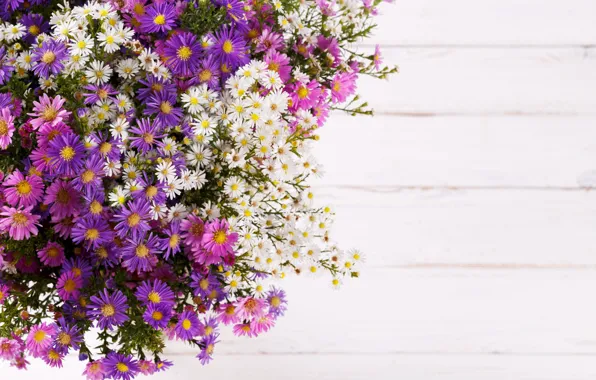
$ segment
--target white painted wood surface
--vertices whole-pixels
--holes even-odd
[[[596,192],[586,189],[596,184],[596,4],[594,0],[397,0],[396,5],[385,5],[378,34],[370,43],[381,42],[387,61],[400,64],[401,74],[387,82],[361,81],[361,93],[384,115],[375,119],[335,116],[322,130],[317,153],[326,168],[327,176],[316,184],[321,202],[336,204],[335,239],[345,247],[359,247],[369,254],[362,278],[348,282],[339,293],[328,288],[324,280],[288,279],[285,284],[291,300],[289,312],[269,334],[256,339],[233,339],[226,331],[212,364],[202,368],[187,348],[175,345],[169,349],[178,366],[155,379],[307,379],[581,380],[596,379],[596,308],[592,294],[596,284]],[[50,370],[36,361],[29,373],[0,369],[0,379],[79,379],[83,366],[73,357],[63,371]]]

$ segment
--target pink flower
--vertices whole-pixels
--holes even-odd
[[[380,69],[380,65],[381,65],[383,61],[381,52],[379,44],[375,46],[375,51],[373,57],[373,61],[375,68],[378,71]]]
[[[317,102],[321,94],[321,90],[320,85],[316,80],[312,80],[308,83],[298,82],[292,85],[289,90],[292,103],[292,109],[296,110],[299,109],[309,109],[313,107]]]
[[[6,360],[13,360],[18,354],[20,350],[20,346],[18,342],[14,340],[6,338],[0,338],[0,358]]]
[[[230,303],[228,304],[223,304],[219,306],[218,310],[218,314],[216,318],[218,322],[220,322],[226,325],[237,323],[240,319],[237,312],[235,305]]]
[[[188,246],[194,252],[200,250],[205,229],[205,225],[203,221],[198,217],[193,215],[189,215],[186,219],[181,222],[180,227],[182,232],[181,236],[186,246]]]
[[[103,380],[106,374],[106,370],[101,360],[96,360],[98,361],[94,361],[87,363],[84,373],[82,374],[86,376],[87,380]]]
[[[222,257],[229,253],[233,253],[233,245],[238,241],[238,233],[229,233],[229,223],[224,219],[220,219],[209,222],[206,226],[202,240],[202,244],[205,250],[209,251],[218,256]]]
[[[357,74],[354,72],[347,73],[343,72],[335,75],[332,81],[331,86],[331,94],[332,102],[337,103],[341,103],[345,101],[349,95],[354,94],[356,88],[356,84]]]
[[[251,328],[255,333],[256,334],[260,334],[268,331],[274,326],[275,322],[273,318],[269,315],[268,314],[257,318],[251,321]]]
[[[9,294],[10,289],[7,285],[3,284],[1,285],[0,286],[0,305],[4,304],[5,301]]]
[[[242,336],[255,337],[258,335],[252,328],[250,323],[244,323],[240,324],[236,324],[233,328],[233,333],[237,336]]]
[[[38,256],[41,262],[46,265],[52,267],[56,267],[61,266],[64,261],[65,256],[63,247],[59,244],[55,242],[49,242],[43,249],[38,252]]]
[[[3,184],[5,186],[4,193],[7,203],[13,206],[21,206],[26,207],[35,205],[42,199],[43,191],[43,182],[41,178],[35,175],[24,176],[19,170],[16,170],[6,178]]]
[[[246,297],[242,298],[239,298],[236,304],[237,312],[241,319],[249,319],[263,316],[265,313],[265,307],[266,305],[265,300],[252,297]]]
[[[45,323],[41,323],[32,327],[26,339],[26,347],[31,353],[34,357],[38,357],[42,356],[45,351],[50,347],[53,341],[53,336],[56,332],[56,327],[53,325],[49,325]]]
[[[57,290],[59,295],[62,299],[66,301],[71,300],[76,300],[80,294],[80,290],[83,286],[83,281],[82,276],[78,276],[72,272],[64,272],[58,279],[56,285]]]
[[[70,113],[62,108],[66,101],[67,100],[59,96],[52,98],[48,97],[48,95],[44,93],[38,102],[36,101],[32,102],[34,106],[33,111],[35,112],[28,114],[34,118],[30,122],[34,130],[36,130],[45,123],[55,125],[63,121],[70,116]]]
[[[38,235],[38,229],[40,216],[31,214],[32,206],[24,209],[20,209],[4,206],[0,215],[5,218],[0,220],[0,231],[4,232],[8,231],[10,237],[15,240],[22,240],[27,239],[32,235]]]
[[[12,141],[12,137],[14,133],[15,129],[14,124],[14,118],[11,113],[9,109],[5,107],[0,110],[0,149],[5,149],[9,146]]]

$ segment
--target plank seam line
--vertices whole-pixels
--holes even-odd
[[[591,117],[596,116],[596,112],[537,112],[515,111],[493,112],[441,112],[419,111],[396,111],[380,110],[378,108],[373,111],[375,116],[385,116],[411,118],[422,118],[445,117],[491,117],[495,118],[506,117]]]
[[[471,43],[458,44],[448,43],[444,44],[422,43],[381,43],[356,43],[352,45],[353,47],[374,49],[378,44],[381,48],[390,49],[585,49],[587,50],[596,48],[596,44],[594,43],[549,44],[506,44],[508,43],[486,44]]]
[[[325,189],[354,190],[373,193],[388,193],[404,191],[501,191],[505,190],[520,191],[547,191],[586,192],[591,192],[596,189],[596,184],[593,186],[470,186],[447,185],[443,186],[407,185],[388,185],[370,186],[352,185],[330,184],[324,185],[313,185],[312,188],[320,190]]]
[[[218,356],[313,356],[357,356],[374,356],[378,355],[405,356],[494,356],[517,357],[561,357],[580,356],[591,357],[596,356],[596,353],[590,352],[544,352],[546,353],[493,351],[487,352],[458,352],[436,351],[407,351],[363,352],[335,352],[329,351],[325,352],[309,351],[283,352],[285,351],[276,352],[260,351],[255,353],[243,352],[239,352],[219,353]],[[196,353],[190,352],[167,352],[168,357],[177,357],[196,356]]]
[[[368,268],[383,269],[387,268],[398,269],[478,269],[482,270],[485,269],[492,270],[496,269],[511,270],[523,270],[527,269],[548,270],[557,270],[561,269],[568,270],[596,270],[596,265],[590,264],[539,264],[517,263],[414,263],[410,264],[377,266],[367,266]]]

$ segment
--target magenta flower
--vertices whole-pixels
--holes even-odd
[[[242,324],[238,324],[234,325],[233,330],[234,335],[238,336],[242,336],[255,337],[258,335],[253,329],[250,323],[240,323]]]
[[[41,357],[42,357],[43,361],[51,367],[61,368],[62,366],[63,359],[66,353],[62,352],[61,352],[54,348],[51,348],[42,353]]]
[[[356,89],[356,85],[357,73],[355,72],[346,73],[345,71],[340,73],[336,74],[331,83],[331,92],[332,102],[337,103],[341,103],[345,101],[347,97],[353,94]]]
[[[12,137],[14,133],[15,129],[14,122],[14,117],[11,113],[9,108],[4,107],[0,111],[0,149],[5,149],[9,146],[12,141]]]
[[[201,218],[194,215],[188,215],[188,217],[181,222],[180,227],[181,232],[181,236],[186,246],[190,247],[193,251],[197,251],[201,249],[203,237],[205,229],[205,225]]]
[[[66,272],[61,274],[57,281],[56,287],[59,295],[64,301],[74,300],[78,299],[80,294],[80,290],[83,286],[83,281],[82,276],[77,276],[71,272]]]
[[[61,219],[75,215],[80,204],[80,195],[68,181],[56,180],[47,188],[44,203],[48,205],[51,205],[49,211],[54,219]]]
[[[278,52],[274,50],[268,50],[263,60],[268,64],[268,69],[274,71],[278,73],[280,78],[283,82],[287,82],[291,77],[291,72],[292,68],[289,63],[290,63],[289,58],[285,54]]]
[[[236,323],[240,321],[235,305],[231,303],[221,304],[218,309],[218,314],[216,318],[217,320],[225,325],[228,325]]]
[[[42,356],[44,351],[45,351],[50,347],[53,342],[53,337],[56,332],[56,325],[49,325],[45,323],[41,323],[33,326],[30,330],[25,342],[26,343],[26,347],[29,351],[34,357],[38,357]]]
[[[156,365],[154,362],[146,360],[141,360],[138,362],[139,370],[143,375],[151,375],[155,373],[156,369]]]
[[[383,60],[380,47],[381,46],[377,45],[375,47],[375,51],[373,57],[373,61],[375,68],[377,71],[380,70],[380,65],[382,64]]]
[[[103,360],[98,360],[96,361],[92,361],[87,364],[83,373],[86,377],[87,380],[104,380],[106,373],[106,369],[103,364]]]
[[[10,237],[15,240],[22,240],[27,239],[32,235],[38,235],[38,229],[40,216],[32,214],[31,211],[33,207],[31,206],[27,208],[20,209],[4,206],[0,215],[3,217],[0,221],[0,230],[4,232],[8,231]]]
[[[60,96],[56,96],[55,98],[50,98],[44,93],[39,99],[39,101],[33,101],[34,108],[33,109],[34,112],[28,115],[35,117],[35,118],[29,121],[35,131],[42,125],[46,123],[53,125],[63,122],[70,116],[70,113],[62,108],[66,100]]]
[[[256,318],[251,321],[251,330],[254,331],[255,335],[259,335],[260,334],[268,331],[274,326],[275,322],[275,321],[272,316],[266,314],[266,315],[261,316]]]
[[[36,175],[30,175],[25,177],[19,170],[16,170],[5,179],[3,184],[4,188],[4,195],[8,204],[16,207],[20,206],[27,207],[36,205],[42,198],[43,194],[43,182],[41,178]]]
[[[320,84],[316,80],[312,80],[308,83],[297,82],[290,87],[290,96],[292,100],[293,105],[292,109],[309,109],[313,107],[317,102],[321,94]]]
[[[64,251],[63,247],[59,244],[55,242],[49,242],[43,249],[38,252],[38,256],[41,262],[45,265],[52,267],[57,267],[62,265],[64,261],[65,257]]]
[[[15,340],[3,337],[0,337],[0,358],[8,361],[13,360],[20,352],[20,344]]]
[[[1,285],[0,286],[0,305],[4,304],[5,301],[9,295],[10,291],[10,289],[7,285],[3,284]]]
[[[45,149],[53,139],[68,132],[72,132],[72,128],[61,122],[54,124],[46,123],[42,124],[36,133],[39,146]]]
[[[229,233],[229,223],[224,219],[218,219],[220,220],[215,220],[208,223],[205,228],[205,232],[202,239],[202,245],[204,249],[209,251],[216,255],[222,257],[227,254],[233,253],[233,247],[238,239],[238,233]]]
[[[130,318],[126,314],[128,308],[127,299],[121,291],[117,290],[111,295],[106,288],[102,292],[90,298],[90,303],[87,307],[89,316],[93,317],[98,323],[99,328],[112,330],[116,326],[120,326]],[[105,365],[109,367],[108,363],[104,363]]]

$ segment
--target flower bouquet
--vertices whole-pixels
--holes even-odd
[[[165,370],[173,364],[162,356],[166,339],[179,339],[195,347],[201,364],[211,361],[221,328],[230,327],[235,335],[254,337],[269,330],[286,309],[286,294],[275,283],[286,276],[327,273],[334,288],[346,277],[357,277],[362,255],[357,251],[341,251],[328,236],[333,214],[330,208],[315,204],[307,180],[322,173],[309,151],[331,109],[370,115],[371,110],[354,94],[359,73],[383,78],[397,69],[382,66],[379,49],[364,55],[350,46],[371,33],[380,0],[197,0],[128,0],[98,1],[4,0],[0,12],[0,207],[0,358],[19,368],[26,368],[31,358],[39,358],[52,367],[61,367],[69,351],[88,363],[84,375],[89,379],[128,379]]]

